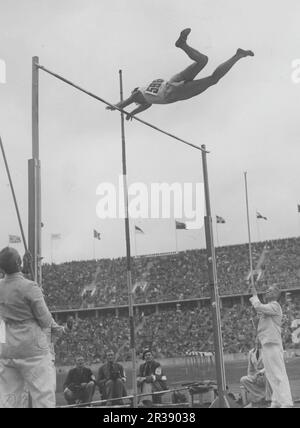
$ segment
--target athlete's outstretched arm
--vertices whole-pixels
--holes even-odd
[[[135,102],[135,97],[133,93],[131,96],[124,100],[114,105],[117,107],[122,109]],[[106,109],[109,110],[115,110],[115,108],[110,106],[107,106]]]
[[[140,105],[130,113],[126,116],[126,120],[132,120],[132,117],[137,114],[142,112],[148,109],[153,105],[149,103],[145,104],[147,103]]]

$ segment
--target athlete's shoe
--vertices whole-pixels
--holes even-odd
[[[188,35],[190,34],[191,30],[190,28],[185,28],[187,29],[182,30],[178,39],[175,44],[176,47],[180,47],[182,44],[186,43]]]

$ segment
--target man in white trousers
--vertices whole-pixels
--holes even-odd
[[[18,252],[9,246],[0,251],[0,270],[4,272],[5,276],[0,282],[0,324],[2,328],[0,335],[0,408],[20,408],[25,406],[24,402],[30,393],[33,408],[55,408],[56,375],[53,358],[47,336],[50,332],[59,335],[63,333],[64,327],[57,325],[47,307],[41,289],[36,283],[26,279],[21,272],[22,266],[22,261]]]
[[[282,310],[278,300],[280,296],[280,289],[275,285],[269,287],[265,294],[264,298],[265,304],[261,303],[257,295],[257,290],[253,287],[253,296],[250,300],[258,315],[259,315],[258,336],[262,346],[262,355],[266,377],[272,388],[272,401],[271,408],[284,408],[293,407],[293,403],[292,399],[290,386],[285,366],[282,341],[281,333],[282,315]]]

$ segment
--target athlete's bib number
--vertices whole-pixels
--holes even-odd
[[[152,82],[147,88],[145,92],[146,93],[154,95],[157,95],[161,86],[164,81],[163,79],[157,79],[153,81]]]

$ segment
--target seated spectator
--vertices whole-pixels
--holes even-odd
[[[255,347],[249,351],[248,358],[248,371],[247,376],[243,376],[240,381],[242,387],[246,391],[248,404],[246,407],[252,407],[253,403],[257,403],[271,400],[271,388],[269,383],[266,378],[265,373],[262,357],[261,349],[261,345],[257,337],[256,339]]]
[[[88,403],[92,401],[92,399],[95,389],[95,377],[92,372],[89,368],[85,367],[84,362],[84,358],[81,356],[76,356],[76,367],[70,370],[64,383],[64,396],[68,404]]]
[[[122,399],[110,401],[116,398],[121,398],[127,395],[126,386],[125,388],[126,377],[125,372],[123,366],[115,361],[115,355],[113,351],[109,350],[106,354],[107,362],[99,368],[97,380],[97,384],[102,398],[108,400],[106,404],[107,406],[114,405],[120,405],[124,404]]]
[[[143,353],[143,358],[146,362],[140,365],[138,374],[137,383],[141,394],[145,394],[149,393],[149,396],[141,396],[141,402],[146,402],[161,403],[162,395],[152,395],[153,392],[157,392],[167,390],[167,377],[163,374],[161,364],[153,359],[153,355],[150,349],[146,349]]]

